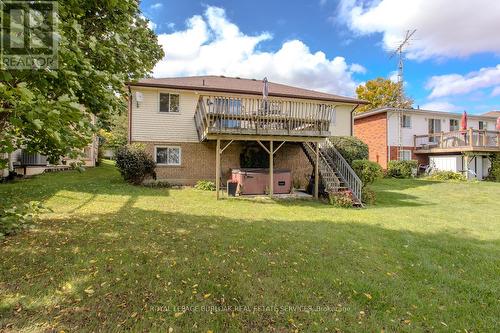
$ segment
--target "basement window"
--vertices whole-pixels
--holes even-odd
[[[162,165],[177,166],[181,165],[181,148],[179,147],[155,147],[155,152],[156,162],[158,165]]]
[[[399,153],[399,160],[411,160],[412,155],[412,151],[410,150],[400,150]]]

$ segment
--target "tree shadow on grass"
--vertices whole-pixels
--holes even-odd
[[[389,229],[353,221],[301,221],[234,218],[144,210],[136,207],[136,196],[131,196],[116,214],[97,214],[92,218],[69,217],[45,222],[34,232],[11,237],[1,245],[2,257],[0,264],[0,329],[21,330],[37,327],[61,330],[98,330],[113,331],[134,330],[191,331],[195,322],[201,331],[281,331],[293,329],[292,323],[299,323],[304,331],[320,331],[316,323],[346,331],[355,326],[364,332],[384,328],[389,331],[440,330],[443,321],[449,330],[489,331],[494,329],[498,312],[499,241],[452,236],[446,232],[422,233]],[[264,306],[333,306],[334,312],[310,311],[246,311],[243,307],[235,311],[202,311],[201,306],[223,306]],[[186,311],[173,306],[191,306]]]

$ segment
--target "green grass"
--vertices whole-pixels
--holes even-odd
[[[42,215],[36,229],[10,237],[0,243],[0,331],[44,331],[53,329],[71,331],[167,331],[171,327],[174,332],[259,332],[318,331],[425,332],[492,332],[500,330],[500,185],[492,183],[438,182],[423,180],[383,180],[374,185],[378,198],[377,205],[364,209],[339,209],[317,202],[225,199],[217,202],[214,193],[187,189],[153,189],[124,184],[111,164],[79,173],[73,171],[46,175],[0,186],[0,204],[7,205],[21,201],[40,200],[54,211]]]

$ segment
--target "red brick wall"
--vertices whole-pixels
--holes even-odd
[[[427,165],[429,161],[428,157],[427,155],[417,154],[414,153],[415,148],[412,146],[402,146],[404,147],[400,147],[404,150],[411,150],[412,152],[412,159],[416,160],[421,164]],[[398,147],[396,146],[391,146],[389,147],[390,151],[390,160],[397,160],[398,158]]]
[[[358,138],[369,146],[369,160],[379,163],[382,168],[386,169],[388,157],[387,154],[388,150],[387,143],[387,115],[385,112],[354,120],[354,136]]]

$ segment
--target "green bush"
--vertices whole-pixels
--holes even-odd
[[[388,177],[401,178],[411,178],[414,174],[414,170],[418,169],[418,161],[414,160],[392,160],[388,162],[387,175]]]
[[[216,190],[216,186],[214,183],[214,182],[206,180],[199,180],[194,187],[198,190],[210,191],[214,191]]]
[[[14,234],[21,230],[31,228],[36,220],[39,214],[43,211],[48,209],[43,206],[40,202],[35,201],[31,201],[20,206],[16,206],[6,209],[0,209],[0,239],[5,236]]]
[[[490,158],[491,163],[491,167],[487,179],[491,181],[500,182],[500,153],[496,153],[498,154],[493,154]]]
[[[467,179],[466,178],[463,174],[455,172],[449,171],[436,171],[431,174],[428,178],[434,180],[443,180],[441,181],[448,180],[453,180],[464,181]]]
[[[172,187],[170,183],[168,181],[162,180],[155,180],[151,181],[148,181],[143,183],[143,186],[151,188],[170,188]]]
[[[376,195],[374,191],[369,187],[364,187],[362,191],[362,196],[361,201],[365,204],[371,205],[375,203],[376,199]]]
[[[329,203],[334,206],[340,208],[348,208],[353,207],[354,203],[352,196],[352,194],[348,191],[344,191],[340,192],[332,192],[328,194]]]
[[[156,180],[156,175],[155,170],[156,164],[149,153],[147,153],[143,145],[133,144],[118,149],[116,157],[116,164],[122,176],[126,181],[137,185],[142,184],[147,177],[151,177]]]
[[[355,172],[363,183],[363,187],[373,183],[377,179],[381,178],[383,174],[381,166],[378,163],[367,160],[353,160],[352,163],[352,167]]]
[[[330,141],[344,158],[348,162],[350,166],[354,160],[368,160],[368,145],[364,143],[359,139],[355,137],[349,136],[335,136],[329,138]]]

